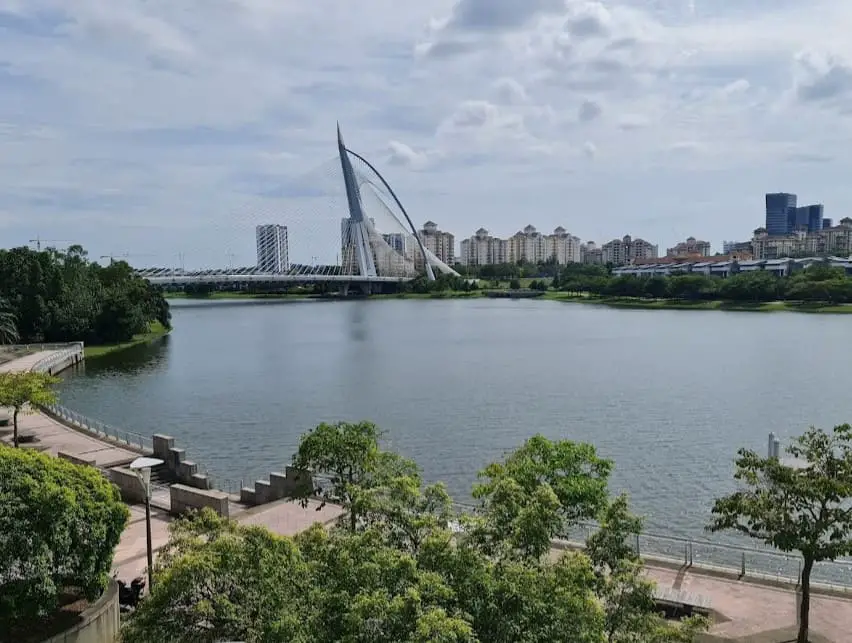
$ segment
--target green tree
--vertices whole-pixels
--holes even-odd
[[[641,576],[642,564],[637,551],[629,544],[641,530],[642,520],[630,513],[626,496],[622,495],[610,502],[600,518],[600,528],[587,540],[587,552],[592,562],[596,578],[596,592],[601,600],[605,615],[605,640],[609,643],[640,643],[692,641],[697,633],[707,627],[707,620],[697,617],[678,623],[669,623],[657,614],[653,591],[654,583]]]
[[[229,640],[309,643],[311,639],[304,621],[309,621],[310,607],[304,601],[310,587],[308,565],[291,539],[279,537],[260,527],[246,527],[220,518],[208,509],[192,520],[182,519],[170,524],[170,542],[160,553],[154,569],[156,581],[154,589],[122,632],[124,643],[197,643]]]
[[[801,462],[801,466],[786,464],[774,457],[764,458],[752,451],[743,449],[738,452],[735,477],[745,488],[715,501],[712,511],[715,517],[708,529],[712,531],[735,530],[786,552],[799,551],[803,558],[798,643],[808,643],[811,574],[815,563],[852,554],[852,426],[845,424],[835,427],[830,433],[813,427],[787,447],[788,454]]]
[[[15,313],[14,312],[6,299],[0,298],[0,344],[15,344],[19,339],[19,334],[17,329]]]
[[[513,290],[517,290],[521,288],[521,284],[520,280],[516,278],[512,278],[509,284],[509,288]]]
[[[36,452],[0,446],[0,631],[11,634],[10,640],[18,640],[18,636],[39,619],[50,615],[56,608],[59,594],[69,588],[78,588],[87,599],[95,599],[107,585],[114,551],[130,515],[117,490],[93,467],[80,466]]]
[[[490,464],[478,475],[483,481],[474,486],[473,496],[481,501],[483,511],[493,523],[495,532],[526,533],[521,539],[530,549],[530,554],[543,553],[545,533],[548,538],[566,535],[568,527],[582,520],[595,518],[606,505],[608,494],[608,479],[612,469],[612,462],[598,457],[592,445],[565,440],[553,441],[537,434],[506,457],[503,462]],[[532,537],[534,533],[536,542],[533,546]]]
[[[16,448],[19,444],[18,431],[18,419],[20,411],[25,411],[29,407],[56,403],[57,395],[51,387],[60,380],[45,373],[35,372],[8,372],[0,374],[0,406],[13,409],[13,443]]]
[[[341,422],[334,424],[323,423],[302,437],[297,452],[293,458],[293,466],[329,477],[329,484],[318,486],[313,490],[303,489],[300,498],[305,507],[309,497],[315,494],[323,499],[323,503],[329,502],[341,505],[348,510],[350,531],[354,532],[358,526],[359,508],[363,507],[362,495],[367,490],[377,486],[377,477],[383,465],[390,465],[389,458],[383,458],[378,442],[381,433],[374,423],[368,422],[350,423]]]

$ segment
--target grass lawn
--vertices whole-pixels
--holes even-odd
[[[150,323],[148,332],[135,335],[132,340],[123,343],[100,345],[86,345],[84,348],[84,358],[96,358],[113,353],[138,345],[150,342],[162,337],[170,332],[159,322]]]

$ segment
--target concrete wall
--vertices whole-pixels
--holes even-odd
[[[271,473],[269,481],[261,480],[255,481],[254,488],[248,487],[241,489],[240,496],[241,503],[252,505],[259,505],[294,496],[301,489],[313,490],[313,480],[310,472],[287,466],[284,473]]]
[[[154,457],[162,459],[171,476],[180,483],[200,489],[211,489],[211,484],[207,476],[198,472],[198,465],[186,459],[185,450],[174,447],[174,437],[160,434],[156,434],[152,437]]]
[[[80,457],[74,454],[68,453],[60,450],[57,454],[58,457],[65,460],[77,465],[96,466],[96,458],[86,458]]]
[[[105,474],[110,481],[117,486],[124,501],[132,504],[145,502],[145,493],[144,488],[136,473],[129,469],[120,467],[116,467],[105,471]]]
[[[64,632],[47,639],[42,643],[113,643],[118,639],[119,627],[119,599],[118,584],[112,578],[107,588],[100,598],[88,609],[81,614],[81,619],[75,626]]]
[[[171,513],[180,514],[206,507],[213,509],[219,516],[229,517],[229,497],[225,492],[198,489],[182,484],[175,484],[170,487],[170,493]]]

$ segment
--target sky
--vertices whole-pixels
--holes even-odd
[[[506,238],[529,223],[546,232],[560,225],[583,240],[605,241],[628,234],[659,244],[661,251],[690,235],[709,241],[720,251],[722,240],[746,240],[763,221],[764,192],[797,192],[800,204],[820,202],[835,221],[850,213],[852,193],[847,187],[852,150],[852,5],[846,0],[418,0],[0,0],[0,246],[24,245],[37,238],[60,247],[80,242],[94,258],[112,255],[139,265],[206,267],[254,263],[254,224],[281,223],[289,226],[292,260],[334,255],[346,203],[335,195],[335,125],[339,120],[348,146],[371,160],[390,182],[417,224],[430,219],[462,240],[481,227]]]

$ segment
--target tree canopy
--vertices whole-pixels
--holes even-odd
[[[68,588],[77,588],[89,599],[95,599],[107,584],[115,548],[128,519],[128,510],[121,500],[117,489],[95,468],[75,465],[60,459],[31,451],[0,446],[0,631],[12,633],[49,615],[56,609],[59,593]]]
[[[261,528],[240,526],[204,511],[200,516],[175,522],[169,544],[156,563],[154,591],[133,616],[122,634],[126,643],[244,641],[249,643],[362,641],[373,643],[476,643],[660,643],[689,642],[703,622],[668,623],[655,614],[649,583],[640,578],[641,564],[624,542],[627,532],[638,523],[628,514],[626,499],[608,501],[606,483],[611,466],[586,445],[535,437],[501,462],[483,469],[476,511],[455,517],[442,485],[424,487],[416,464],[380,448],[378,429],[370,423],[321,425],[302,439],[295,463],[328,467],[326,499],[342,502],[357,516],[329,529],[317,525],[293,538],[275,536]],[[576,551],[550,551],[549,538],[564,532],[567,523],[589,516],[606,518],[593,555]],[[604,560],[621,574],[616,578]]]
[[[19,440],[18,425],[18,419],[20,412],[32,406],[53,404],[57,401],[56,392],[50,387],[59,382],[58,378],[53,377],[46,373],[36,372],[2,372],[0,376],[0,407],[12,408],[13,417],[13,443],[16,448]]]
[[[788,552],[799,551],[803,558],[798,643],[808,643],[811,571],[816,562],[835,559],[852,554],[852,426],[845,424],[837,426],[830,432],[812,428],[793,442],[787,449],[787,453],[796,460],[788,464],[775,457],[764,458],[752,451],[743,449],[737,454],[735,478],[743,485],[741,489],[716,501],[712,510],[715,518],[708,527],[711,531],[732,530],[762,541],[782,551]]]
[[[168,304],[159,290],[135,274],[125,261],[111,261],[106,267],[90,261],[82,247],[75,245],[62,252],[51,248],[39,252],[23,247],[0,251],[0,295],[6,303],[6,308],[0,307],[0,339],[14,337],[23,343],[78,341],[100,344],[127,341],[135,334],[145,332],[150,322],[157,321],[170,328],[170,314]],[[9,332],[10,323],[14,323],[14,335]]]

